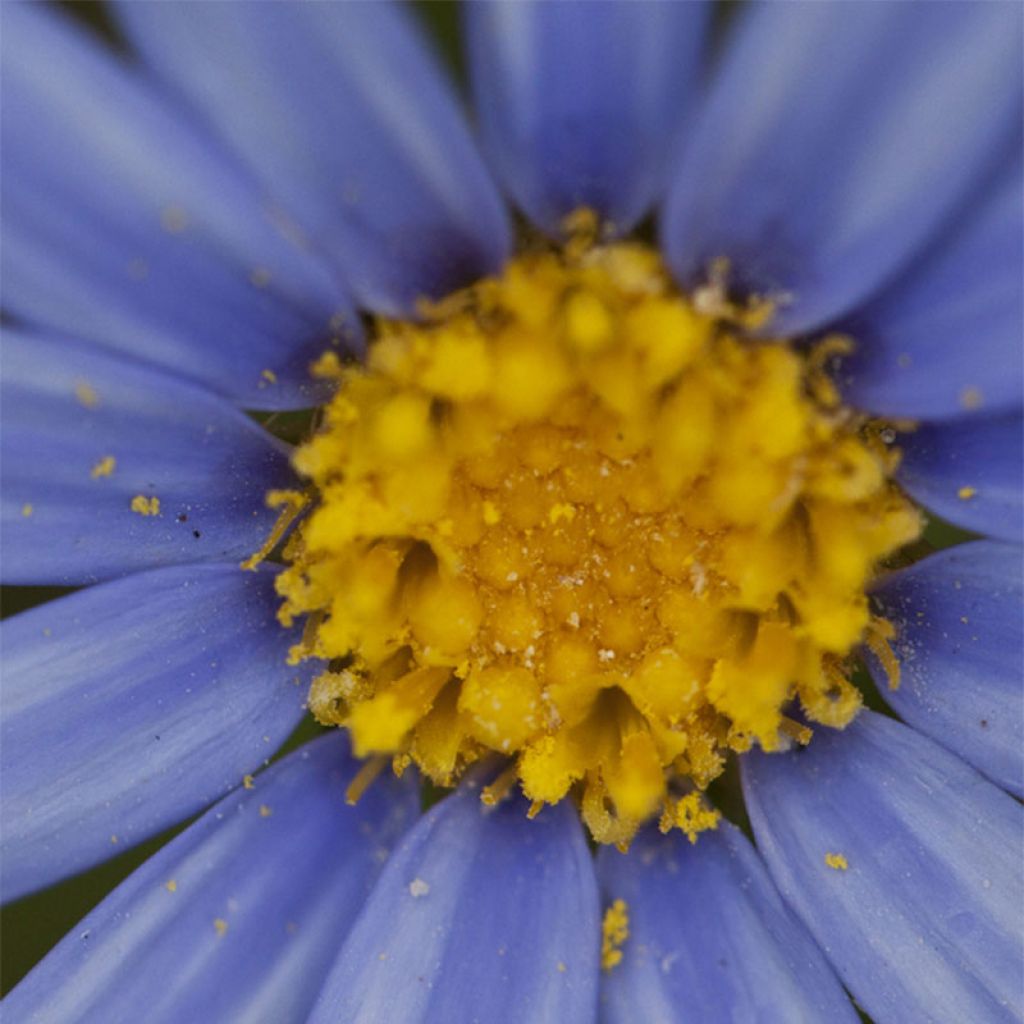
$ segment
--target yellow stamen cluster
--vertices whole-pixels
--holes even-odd
[[[615,244],[526,254],[504,272],[428,310],[422,323],[383,322],[364,366],[344,366],[331,354],[317,368],[339,384],[319,433],[297,451],[294,465],[312,483],[312,509],[288,542],[278,583],[284,624],[306,616],[305,638],[292,657],[329,660],[308,698],[317,719],[349,728],[357,755],[392,755],[398,769],[413,761],[438,784],[451,784],[468,765],[491,753],[511,759],[501,791],[517,780],[536,810],[572,794],[596,840],[624,844],[651,815],[693,837],[718,821],[698,795],[722,770],[729,750],[776,749],[789,737],[805,742],[811,731],[785,716],[786,705],[797,700],[809,720],[841,727],[855,714],[861,698],[846,676],[845,659],[871,628],[865,590],[878,562],[920,532],[919,515],[889,481],[895,458],[873,430],[842,407],[816,352],[802,353],[782,342],[743,341],[727,302],[691,301],[673,288],[655,251],[636,244]],[[307,497],[277,494],[296,513]]]

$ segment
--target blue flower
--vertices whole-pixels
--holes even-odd
[[[749,5],[711,72],[704,65],[710,13],[702,4],[473,4],[464,12],[469,75],[485,163],[444,80],[404,11],[384,4],[121,3],[115,12],[132,50],[118,56],[41,5],[2,5],[3,169],[3,581],[85,588],[4,622],[2,884],[6,901],[50,884],[209,808],[97,906],[5,1000],[9,1021],[631,1021],[858,1020],[847,991],[876,1022],[1021,1020],[1022,687],[1021,682],[1022,369],[1021,6],[1011,3]],[[837,328],[860,342],[838,378],[852,407],[920,425],[902,441],[901,485],[925,507],[980,536],[886,576],[874,598],[898,630],[904,685],[881,693],[901,720],[865,710],[845,731],[822,731],[804,752],[743,755],[741,780],[755,843],[727,822],[695,843],[643,832],[625,856],[608,847],[592,858],[575,812],[565,801],[529,822],[517,797],[484,812],[472,779],[423,815],[413,777],[378,779],[353,808],[343,798],[359,767],[337,731],[260,770],[303,717],[309,670],[283,667],[297,633],[277,625],[273,570],[237,571],[273,525],[263,495],[296,484],[286,447],[240,410],[295,410],[321,399],[306,369],[330,341],[360,350],[359,308],[399,316],[503,266],[513,243],[499,187],[543,231],[584,205],[626,234],[656,205],[664,255],[682,287],[699,286],[713,261],[727,256],[740,291],[781,297],[772,330],[809,338]],[[621,899],[629,910],[620,963],[601,972],[601,910]]]

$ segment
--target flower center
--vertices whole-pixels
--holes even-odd
[[[871,619],[865,589],[878,563],[920,532],[919,514],[889,480],[896,458],[872,425],[843,408],[822,367],[837,338],[803,353],[785,342],[740,340],[741,312],[711,289],[691,299],[674,289],[655,251],[633,243],[596,246],[577,240],[562,251],[523,254],[504,272],[426,310],[422,323],[382,322],[365,365],[344,366],[330,353],[316,370],[339,384],[320,431],[297,451],[294,465],[312,483],[313,508],[284,548],[289,565],[278,578],[284,624],[306,615],[306,635],[292,657],[328,660],[310,692],[309,706],[319,721],[349,728],[357,755],[389,755],[399,771],[412,761],[437,784],[450,785],[467,766],[491,754],[509,759],[507,769],[484,795],[495,800],[517,780],[536,811],[573,794],[595,839],[623,844],[653,814],[691,835],[716,823],[698,793],[723,770],[728,752],[810,739],[810,729],[785,714],[798,705],[806,720],[841,728],[857,713],[861,695],[847,679],[852,649],[887,626]],[[297,510],[308,498],[288,492],[275,498]]]

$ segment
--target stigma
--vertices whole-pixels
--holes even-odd
[[[734,306],[721,294],[683,295],[673,286],[656,252],[636,243],[598,245],[577,238],[563,250],[527,252],[494,277],[425,309],[419,322],[381,321],[365,364],[345,365],[328,353],[315,370],[338,384],[319,430],[293,457],[309,491],[273,495],[289,514],[305,514],[283,549],[287,566],[277,578],[283,624],[304,618],[306,630],[291,659],[321,658],[327,665],[312,685],[308,704],[319,722],[348,728],[357,756],[391,759],[399,772],[412,762],[435,783],[451,786],[470,765],[490,757],[505,765],[483,797],[493,801],[518,784],[537,814],[545,805],[574,798],[595,840],[623,845],[652,817],[691,836],[718,821],[700,795],[735,752],[808,741],[814,724],[842,728],[856,714],[862,697],[848,679],[859,644],[885,644],[885,624],[872,620],[866,590],[881,562],[921,532],[920,515],[890,480],[898,455],[875,425],[844,408],[823,367],[840,338],[801,350],[783,340],[750,341],[742,328],[756,312]]]

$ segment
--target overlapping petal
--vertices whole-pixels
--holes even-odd
[[[620,233],[632,227],[654,202],[664,182],[667,161],[692,105],[711,8],[703,3],[636,4],[615,0],[599,4],[470,4],[466,6],[467,45],[473,92],[485,148],[505,189],[533,221],[552,234],[559,234],[566,216],[581,207],[593,208]]]
[[[677,1021],[830,1021],[855,1023],[858,1019],[846,995],[814,941],[784,905],[750,842],[732,825],[723,821],[716,831],[703,832],[693,845],[678,832],[666,837],[652,831],[641,834],[626,856],[606,846],[599,855],[598,870],[605,901],[626,900],[630,932],[620,962],[608,975],[601,990],[606,1024],[673,1024]]]
[[[999,416],[962,419],[924,425],[899,439],[903,457],[897,475],[901,485],[923,506],[957,525],[995,538],[1019,542],[1024,534],[1024,417],[1017,412]]]
[[[218,559],[239,561],[261,546],[277,515],[264,505],[267,490],[294,482],[285,448],[238,410],[201,388],[154,368],[72,339],[27,333],[13,328],[5,331],[0,395],[5,423],[0,442],[0,536],[3,548],[2,576],[5,582],[78,584],[161,564]],[[152,513],[151,498],[159,500],[158,512]],[[136,498],[148,502],[140,513]]]
[[[236,786],[276,750],[302,716],[307,672],[285,665],[288,648],[298,637],[276,623],[272,572],[244,573],[232,564],[162,568],[81,591],[6,620],[0,628],[4,657],[4,683],[0,697],[0,771],[3,777],[0,877],[5,901],[91,865],[197,811]]]
[[[806,751],[788,754],[749,754],[743,761],[744,790],[758,847],[783,897],[803,920],[856,1000],[876,1024],[901,1024],[906,1021],[1007,1021],[1019,1019],[1024,982],[1020,913],[1024,892],[1020,847],[1024,822],[1021,806],[959,759],[910,728],[868,711],[843,731],[819,729]],[[829,853],[843,855],[847,866],[830,867],[825,858]]]
[[[347,939],[310,1019],[311,1024],[385,1020],[420,1022],[476,1020],[499,1024],[527,1021],[591,1021],[596,1013],[600,927],[594,870],[575,810],[562,803],[529,822],[519,799],[490,810],[481,805],[478,791],[466,787],[431,810],[398,846]]]
[[[307,365],[330,343],[359,336],[345,289],[319,258],[289,238],[287,217],[271,205],[253,177],[181,108],[80,30],[42,5],[9,3],[3,7],[2,58],[4,172],[0,188],[4,217],[1,263],[6,310],[28,321],[73,333],[171,368],[251,408],[287,408],[314,404]]]
[[[845,398],[856,407],[896,418],[945,419],[980,410],[986,415],[1018,409],[1024,404],[1024,193],[1020,161],[1015,159],[981,202],[972,203],[942,240],[882,293],[838,328],[855,339],[858,347],[843,368],[841,378]]]
[[[994,160],[1019,145],[1021,114],[1021,8],[1013,4],[763,4],[750,4],[674,175],[661,230],[670,265],[684,285],[698,281],[719,257],[731,261],[731,282],[742,290],[785,297],[769,329],[785,334],[803,333],[843,315],[900,271],[962,207],[995,169]]]
[[[346,806],[344,792],[358,765],[348,757],[345,738],[337,733],[302,748],[257,778],[253,789],[228,796],[149,860],[90,913],[12,992],[3,1005],[12,1020],[71,1020],[106,1024],[140,1021],[174,1024],[187,1020],[288,1023],[305,1021],[323,978],[380,869],[389,848],[418,813],[418,795],[411,774],[403,784],[388,778],[375,784],[355,807]]]
[[[344,272],[360,300],[375,311],[409,313],[423,295],[438,297],[500,267],[510,244],[504,210],[470,138],[453,95],[403,11],[389,4],[126,4],[117,8],[123,25],[146,59],[211,121],[332,262]]]
[[[942,551],[885,579],[875,594],[882,614],[898,628],[894,648],[902,667],[899,689],[889,690],[884,672],[875,672],[878,688],[886,700],[909,724],[968,761],[998,784],[1021,797],[1024,793],[1024,683],[1022,679],[1024,586],[1021,551],[1017,546],[978,541]]]

